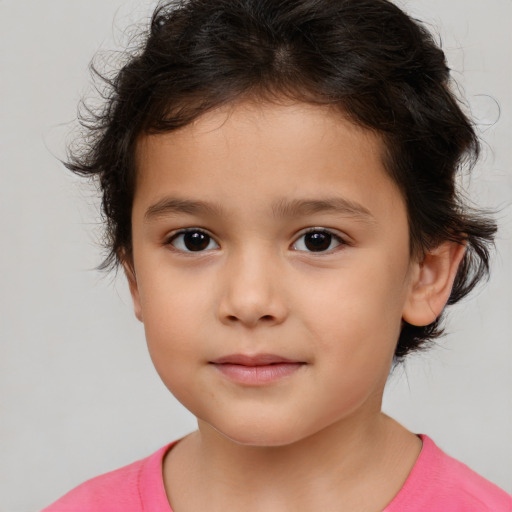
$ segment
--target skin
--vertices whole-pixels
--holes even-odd
[[[406,205],[396,185],[383,170],[381,138],[354,125],[339,114],[325,107],[286,103],[258,104],[245,101],[204,115],[177,132],[140,137],[137,148],[137,184],[132,213],[133,260],[125,263],[136,315],[144,324],[150,357],[167,388],[198,418],[198,430],[183,440],[164,459],[164,483],[174,512],[209,510],[265,511],[356,510],[359,512],[382,510],[398,492],[413,466],[422,445],[417,437],[380,412],[384,387],[403,319],[420,326],[431,322],[444,308],[464,248],[447,242],[420,260],[410,258]],[[274,354],[300,363],[290,374],[260,386],[232,382],[210,362],[231,354]],[[291,211],[282,206],[290,202],[341,199],[343,208]],[[187,251],[186,239],[180,230],[197,228],[206,234],[204,251]],[[317,235],[327,240],[327,250],[312,251],[305,229],[316,228]],[[188,208],[176,209],[177,201],[204,201],[217,206],[206,211]],[[332,235],[318,234],[319,227]]]

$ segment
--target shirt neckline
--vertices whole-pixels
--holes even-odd
[[[179,439],[163,447],[149,457],[143,467],[139,477],[139,489],[142,511],[147,512],[173,512],[165,490],[163,471],[163,460],[166,455],[179,441]],[[422,447],[420,453],[403,486],[389,504],[384,508],[383,512],[400,512],[405,504],[410,503],[413,495],[417,498],[417,490],[421,482],[429,479],[429,474],[433,472],[437,466],[436,446],[430,438],[422,433],[418,435],[422,442]],[[423,493],[425,501],[429,499],[427,493]]]
[[[383,512],[399,512],[403,511],[405,507],[413,503],[418,507],[422,504],[428,504],[430,497],[426,483],[429,482],[436,472],[439,465],[439,455],[438,448],[430,438],[422,433],[418,435],[422,442],[422,447],[419,455],[407,478],[399,491],[388,505],[384,508]]]

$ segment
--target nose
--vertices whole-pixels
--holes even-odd
[[[239,324],[249,328],[253,328],[260,324],[269,325],[278,325],[284,321],[288,313],[287,303],[284,296],[282,271],[280,272],[280,265],[264,251],[248,251],[236,257],[228,258],[222,272],[221,296],[219,302],[218,314],[221,322],[231,325]]]

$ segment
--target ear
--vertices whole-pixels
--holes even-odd
[[[123,258],[122,261],[123,268],[127,279],[133,303],[134,311],[136,317],[139,321],[143,322],[142,310],[141,305],[139,291],[135,271],[133,263],[130,262]]]
[[[459,265],[464,256],[466,248],[465,244],[447,241],[426,253],[422,260],[414,264],[413,274],[410,291],[404,309],[402,317],[407,323],[417,326],[424,326],[434,322],[441,313],[449,298]]]

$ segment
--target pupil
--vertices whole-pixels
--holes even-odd
[[[199,232],[188,232],[190,233],[185,233],[184,238],[184,243],[188,250],[193,251],[200,251],[206,249],[209,244],[209,236],[203,233]]]
[[[331,243],[331,235],[327,233],[317,232],[309,233],[305,236],[305,244],[308,249],[312,251],[320,251],[328,249]]]

